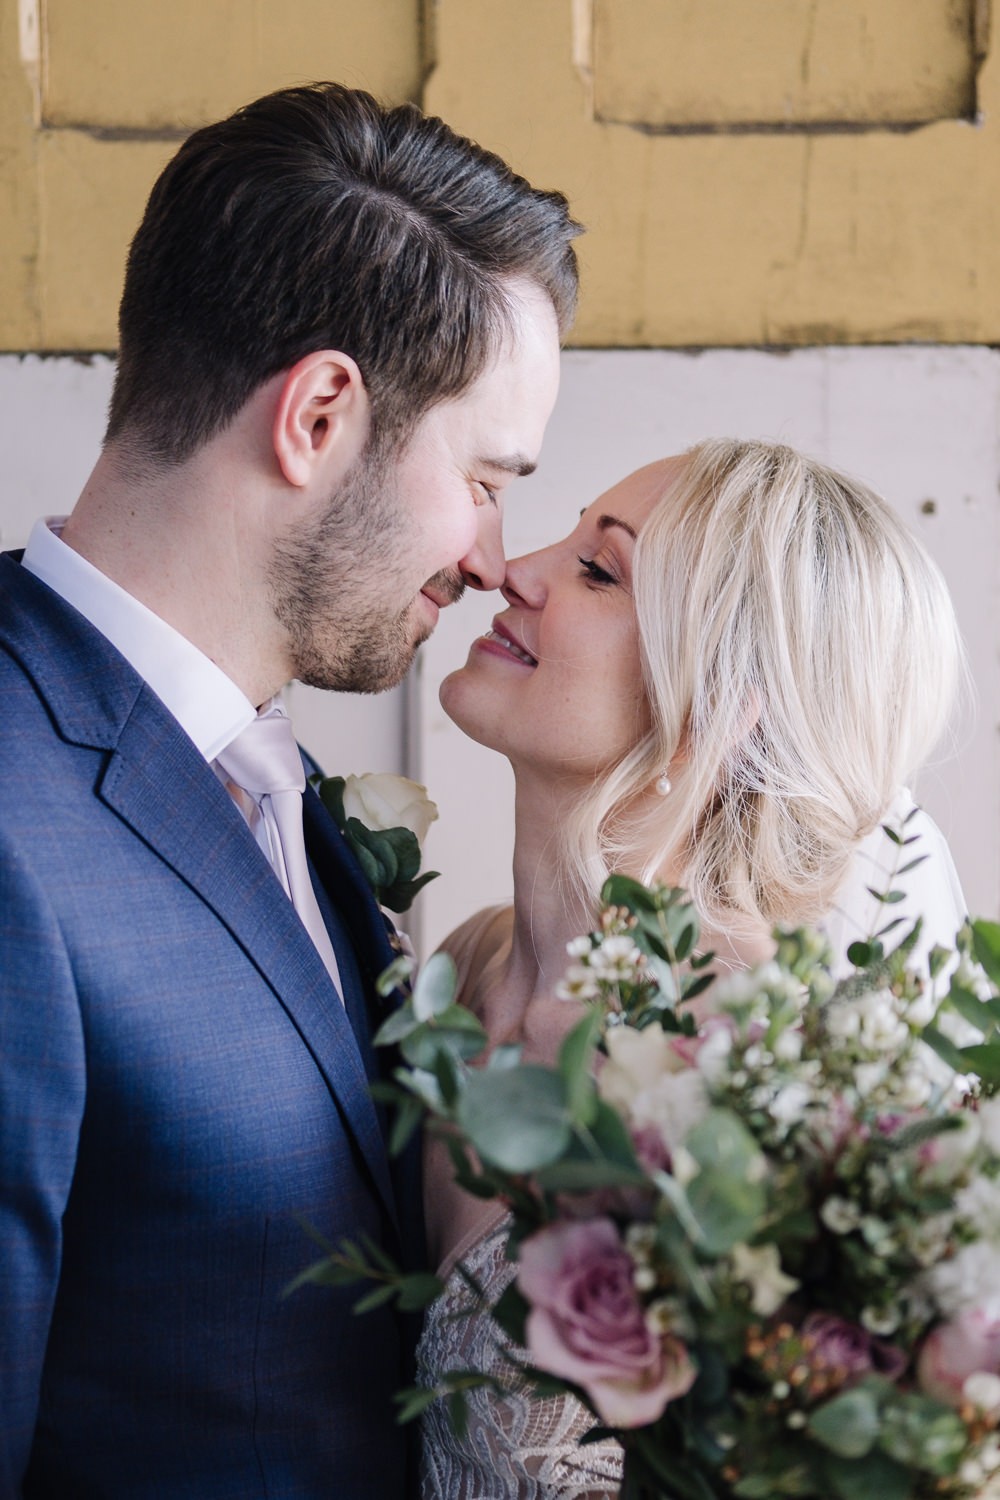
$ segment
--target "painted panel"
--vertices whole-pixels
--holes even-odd
[[[977,0],[845,0],[760,0],[748,5],[745,0],[593,0],[593,62],[595,113],[600,120],[664,129],[717,129],[805,124],[846,125],[908,125],[949,118],[972,118],[976,112]]]
[[[335,78],[395,100],[418,98],[421,79],[419,15],[417,0],[378,0],[362,5],[332,7],[326,0],[300,0],[293,6],[274,6],[259,0],[176,0],[153,6],[136,5],[133,0],[45,0],[46,64],[42,106],[45,125],[179,134],[224,115],[273,88],[317,78]]]

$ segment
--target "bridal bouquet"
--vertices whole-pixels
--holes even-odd
[[[406,1006],[385,1024],[380,1040],[398,1045],[407,1064],[395,1074],[398,1140],[424,1116],[448,1144],[457,1178],[470,1192],[508,1206],[514,1279],[490,1313],[511,1341],[511,1378],[543,1395],[571,1392],[595,1414],[591,1439],[617,1437],[626,1453],[622,1496],[689,1500],[792,1496],[873,1500],[1000,1495],[1000,1102],[1000,925],[978,921],[958,935],[957,965],[945,979],[948,955],[936,949],[922,972],[911,959],[920,924],[889,952],[881,937],[852,947],[853,975],[834,983],[823,939],[808,931],[778,932],[775,959],[750,971],[714,978],[708,957],[696,957],[698,922],[683,893],[614,877],[605,885],[600,928],[572,943],[562,993],[583,1008],[553,1068],[521,1063],[516,1048],[498,1047],[483,1066],[468,1066],[485,1041],[476,1019],[454,1004],[453,970],[443,954],[425,967]],[[407,1393],[404,1415],[445,1394],[455,1404],[477,1376],[458,1370],[438,1390]],[[401,1278],[395,1290],[413,1302],[440,1290],[433,1278]]]

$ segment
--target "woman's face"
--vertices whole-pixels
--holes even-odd
[[[507,755],[516,768],[526,766],[586,779],[618,760],[643,736],[650,722],[642,680],[636,621],[632,595],[632,559],[636,536],[668,486],[679,460],[667,458],[631,474],[587,508],[569,538],[509,563],[502,591],[507,607],[496,616],[491,631],[473,643],[466,665],[444,680],[440,698],[447,713],[469,736]]]

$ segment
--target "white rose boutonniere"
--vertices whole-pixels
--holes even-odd
[[[431,870],[420,875],[421,845],[432,822],[439,816],[437,806],[428,796],[425,787],[405,777],[387,773],[370,773],[359,776],[314,778],[315,789],[351,847],[380,904],[397,913],[407,911],[419,890],[439,873]]]

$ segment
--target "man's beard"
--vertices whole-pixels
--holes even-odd
[[[394,613],[395,599],[385,597],[386,580],[404,569],[407,540],[393,476],[392,458],[378,463],[363,454],[318,519],[276,544],[271,573],[272,600],[276,616],[287,632],[294,677],[306,684],[328,690],[374,693],[396,686],[406,676],[419,645],[430,636],[430,628],[415,634],[411,618],[414,598]],[[459,571],[443,570],[425,582],[437,597],[456,603],[465,589]]]

